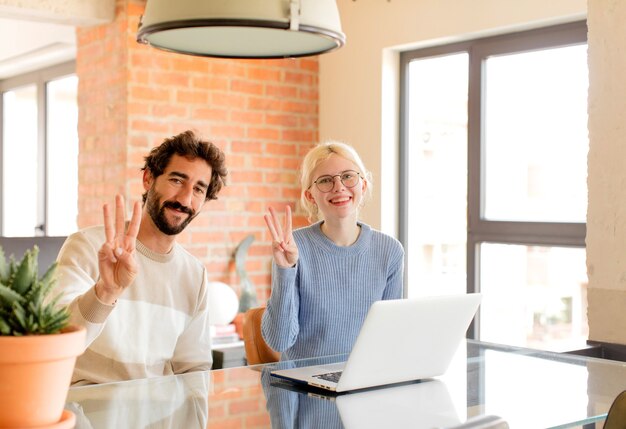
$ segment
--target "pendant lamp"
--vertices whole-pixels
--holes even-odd
[[[335,0],[147,0],[145,10],[139,24],[137,41],[163,50],[197,56],[232,58],[285,58],[315,55],[331,51],[344,45],[345,41]]]

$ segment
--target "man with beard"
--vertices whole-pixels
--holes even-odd
[[[114,212],[107,203],[103,207],[104,225],[86,228],[69,236],[58,255],[58,290],[64,294],[60,304],[69,304],[72,323],[85,327],[87,331],[86,351],[77,360],[72,380],[73,385],[108,382],[211,369],[212,362],[208,321],[207,274],[204,265],[175,242],[176,237],[200,212],[206,201],[214,200],[225,183],[226,171],[223,152],[213,144],[202,140],[189,130],[164,141],[150,152],[143,168],[143,207],[138,201],[134,204],[131,219],[126,222],[124,198],[117,195]]]

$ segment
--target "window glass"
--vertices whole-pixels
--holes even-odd
[[[467,113],[468,55],[464,53],[455,54],[411,61],[409,65],[409,75],[408,166],[408,208],[410,215],[407,227],[409,263],[406,268],[408,279],[408,296],[464,292],[466,287],[465,266],[466,255],[465,251],[467,203]]]
[[[587,125],[587,99],[588,81],[586,44],[492,57],[485,60],[485,114],[484,118],[485,170],[485,197],[484,218],[491,220],[560,222],[585,222],[587,205],[586,165],[588,148]]]
[[[406,251],[405,275],[408,297],[472,291],[482,292],[484,297],[478,320],[471,328],[469,335],[486,341],[560,351],[584,346],[588,333],[586,317],[586,269],[585,230],[587,199],[587,158],[589,146],[587,128],[587,91],[588,87],[586,23],[582,21],[549,27],[408,51],[401,54],[402,114],[400,181],[400,236]]]
[[[2,228],[5,236],[34,236],[38,223],[38,175],[40,164],[38,160],[38,122],[37,89],[35,85],[28,85],[3,93],[3,129],[2,172],[3,176],[2,203]]]
[[[588,335],[586,290],[587,284],[585,249],[560,247],[511,245],[484,243],[480,245],[480,282],[483,299],[480,309],[481,340],[512,345],[563,351],[584,347]]]
[[[78,171],[77,98],[77,77],[74,75],[48,82],[47,87],[47,159],[48,163],[47,176],[47,233],[51,236],[61,236],[69,234],[77,229]]]

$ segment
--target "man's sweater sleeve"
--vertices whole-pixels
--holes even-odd
[[[94,286],[99,276],[97,257],[97,250],[81,231],[70,236],[63,245],[57,258],[58,266],[57,270],[58,280],[56,291],[62,294],[59,305],[67,305],[70,312],[70,323],[85,327],[87,332],[86,347],[90,345],[102,331],[105,321],[115,306],[102,303],[96,296]]]
[[[272,263],[272,288],[271,295],[262,319],[262,335],[269,346],[274,350],[278,352],[283,352],[293,345],[299,332],[298,316],[299,312],[299,298],[296,285],[297,281],[297,266],[292,268],[281,268]]]

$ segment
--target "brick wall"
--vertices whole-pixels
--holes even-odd
[[[318,140],[318,62],[315,57],[285,60],[230,60],[201,58],[168,53],[135,42],[137,26],[145,3],[140,0],[117,0],[115,22],[101,26],[78,29],[77,73],[79,78],[79,129],[80,151],[79,192],[79,227],[101,223],[101,205],[120,191],[129,200],[138,200],[143,191],[140,170],[145,155],[165,138],[188,129],[193,129],[222,148],[226,153],[229,172],[228,185],[217,200],[206,204],[205,209],[179,237],[179,242],[204,262],[209,270],[210,280],[223,281],[239,291],[232,255],[238,243],[249,234],[254,234],[255,240],[248,253],[246,268],[262,303],[269,294],[270,242],[262,216],[270,205],[282,209],[286,203],[294,208],[299,197],[298,170],[303,154]],[[298,210],[294,221],[296,225],[306,225],[306,218]]]

